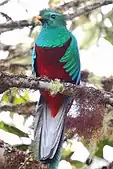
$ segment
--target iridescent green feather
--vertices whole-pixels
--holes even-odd
[[[50,47],[54,48],[55,47],[59,47],[63,46],[70,37],[70,32],[64,27],[60,27],[55,29],[51,28],[49,28],[45,29],[47,28],[42,28],[42,30],[37,39],[36,38],[36,43],[38,46],[45,47]]]
[[[71,34],[72,39],[71,43],[63,57],[58,61],[66,63],[64,66],[65,71],[68,72],[71,77],[72,75],[72,80],[74,80],[79,73],[79,71],[76,71],[80,69],[79,54],[78,48],[77,46],[77,42],[74,36]]]
[[[66,63],[64,66],[65,70],[66,69],[72,65],[74,60],[75,60],[74,56],[71,61]]]

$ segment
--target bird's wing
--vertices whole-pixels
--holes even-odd
[[[64,66],[65,71],[69,73],[69,74],[72,78],[72,80],[76,81],[76,84],[78,84],[80,80],[80,60],[78,47],[76,38],[71,34],[72,40],[70,45],[64,55],[60,60],[60,62],[66,62],[66,64]]]

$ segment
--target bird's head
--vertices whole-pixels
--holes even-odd
[[[66,19],[65,15],[64,15],[61,13],[57,11],[49,9],[43,9],[45,10],[41,10],[39,16],[37,16],[36,15],[35,20],[37,20],[41,21],[43,27],[51,27],[49,28],[54,27],[59,27],[66,26]]]

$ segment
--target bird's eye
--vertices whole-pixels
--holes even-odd
[[[51,14],[51,18],[55,19],[56,15],[55,14]]]

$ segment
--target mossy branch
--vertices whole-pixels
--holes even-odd
[[[111,93],[104,92],[100,90],[96,89],[92,87],[83,86],[81,85],[77,86],[73,84],[64,82],[60,82],[59,80],[55,80],[55,81],[45,78],[40,78],[42,77],[37,78],[25,76],[23,75],[19,75],[2,72],[0,74],[0,93],[2,93],[9,89],[10,88],[14,87],[21,88],[25,88],[37,90],[44,89],[48,91],[53,94],[60,93],[64,95],[70,96],[75,98],[74,99],[78,98],[85,94],[87,96],[89,96],[91,94],[95,95],[95,96],[100,98],[100,102],[102,103],[102,102],[106,104],[111,104],[109,105],[113,106],[113,94]]]

